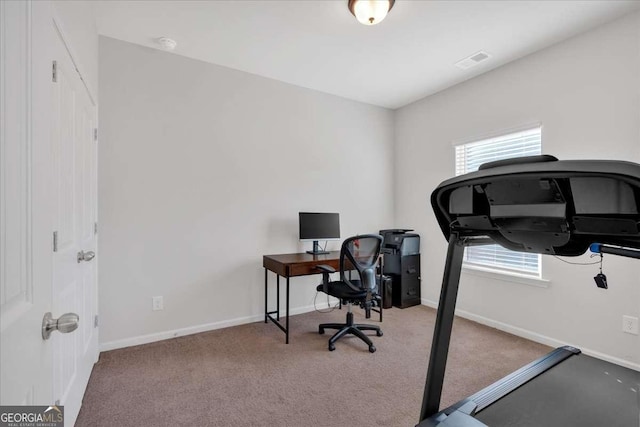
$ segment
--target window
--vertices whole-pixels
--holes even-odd
[[[455,146],[455,160],[456,176],[477,170],[480,165],[487,162],[511,158],[541,154],[541,127],[536,128]],[[480,246],[466,247],[464,261],[465,265],[488,268],[494,270],[523,274],[540,278],[540,254],[517,252],[506,249],[499,245]]]

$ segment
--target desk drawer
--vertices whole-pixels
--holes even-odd
[[[301,264],[294,264],[289,266],[289,277],[300,276],[316,274],[320,274],[323,272],[316,267],[318,265],[326,265],[330,266],[339,271],[339,260],[325,260],[327,261],[309,263]]]

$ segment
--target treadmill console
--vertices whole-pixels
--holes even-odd
[[[628,162],[606,161],[551,161],[527,163],[520,160],[517,164],[499,162],[493,166],[443,182],[432,194],[431,201],[440,226],[446,238],[453,232],[463,237],[487,237],[509,249],[525,252],[573,256],[583,254],[592,242],[637,247],[640,243],[640,165]]]

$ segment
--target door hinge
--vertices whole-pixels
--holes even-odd
[[[94,222],[94,234],[97,234],[98,232],[98,226],[97,222]]]
[[[97,328],[99,325],[99,319],[98,315],[95,315],[94,320],[94,328]]]
[[[98,129],[96,128],[94,128],[94,141],[97,141],[98,137]]]
[[[57,252],[58,248],[58,233],[59,232],[55,231],[53,233],[53,252]]]
[[[57,61],[53,61],[52,66],[52,80],[53,82],[57,82]]]

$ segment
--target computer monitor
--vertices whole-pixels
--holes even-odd
[[[300,241],[313,241],[313,250],[306,252],[314,255],[330,253],[321,250],[318,241],[321,240],[336,240],[340,239],[339,213],[321,213],[299,212],[299,235]]]

